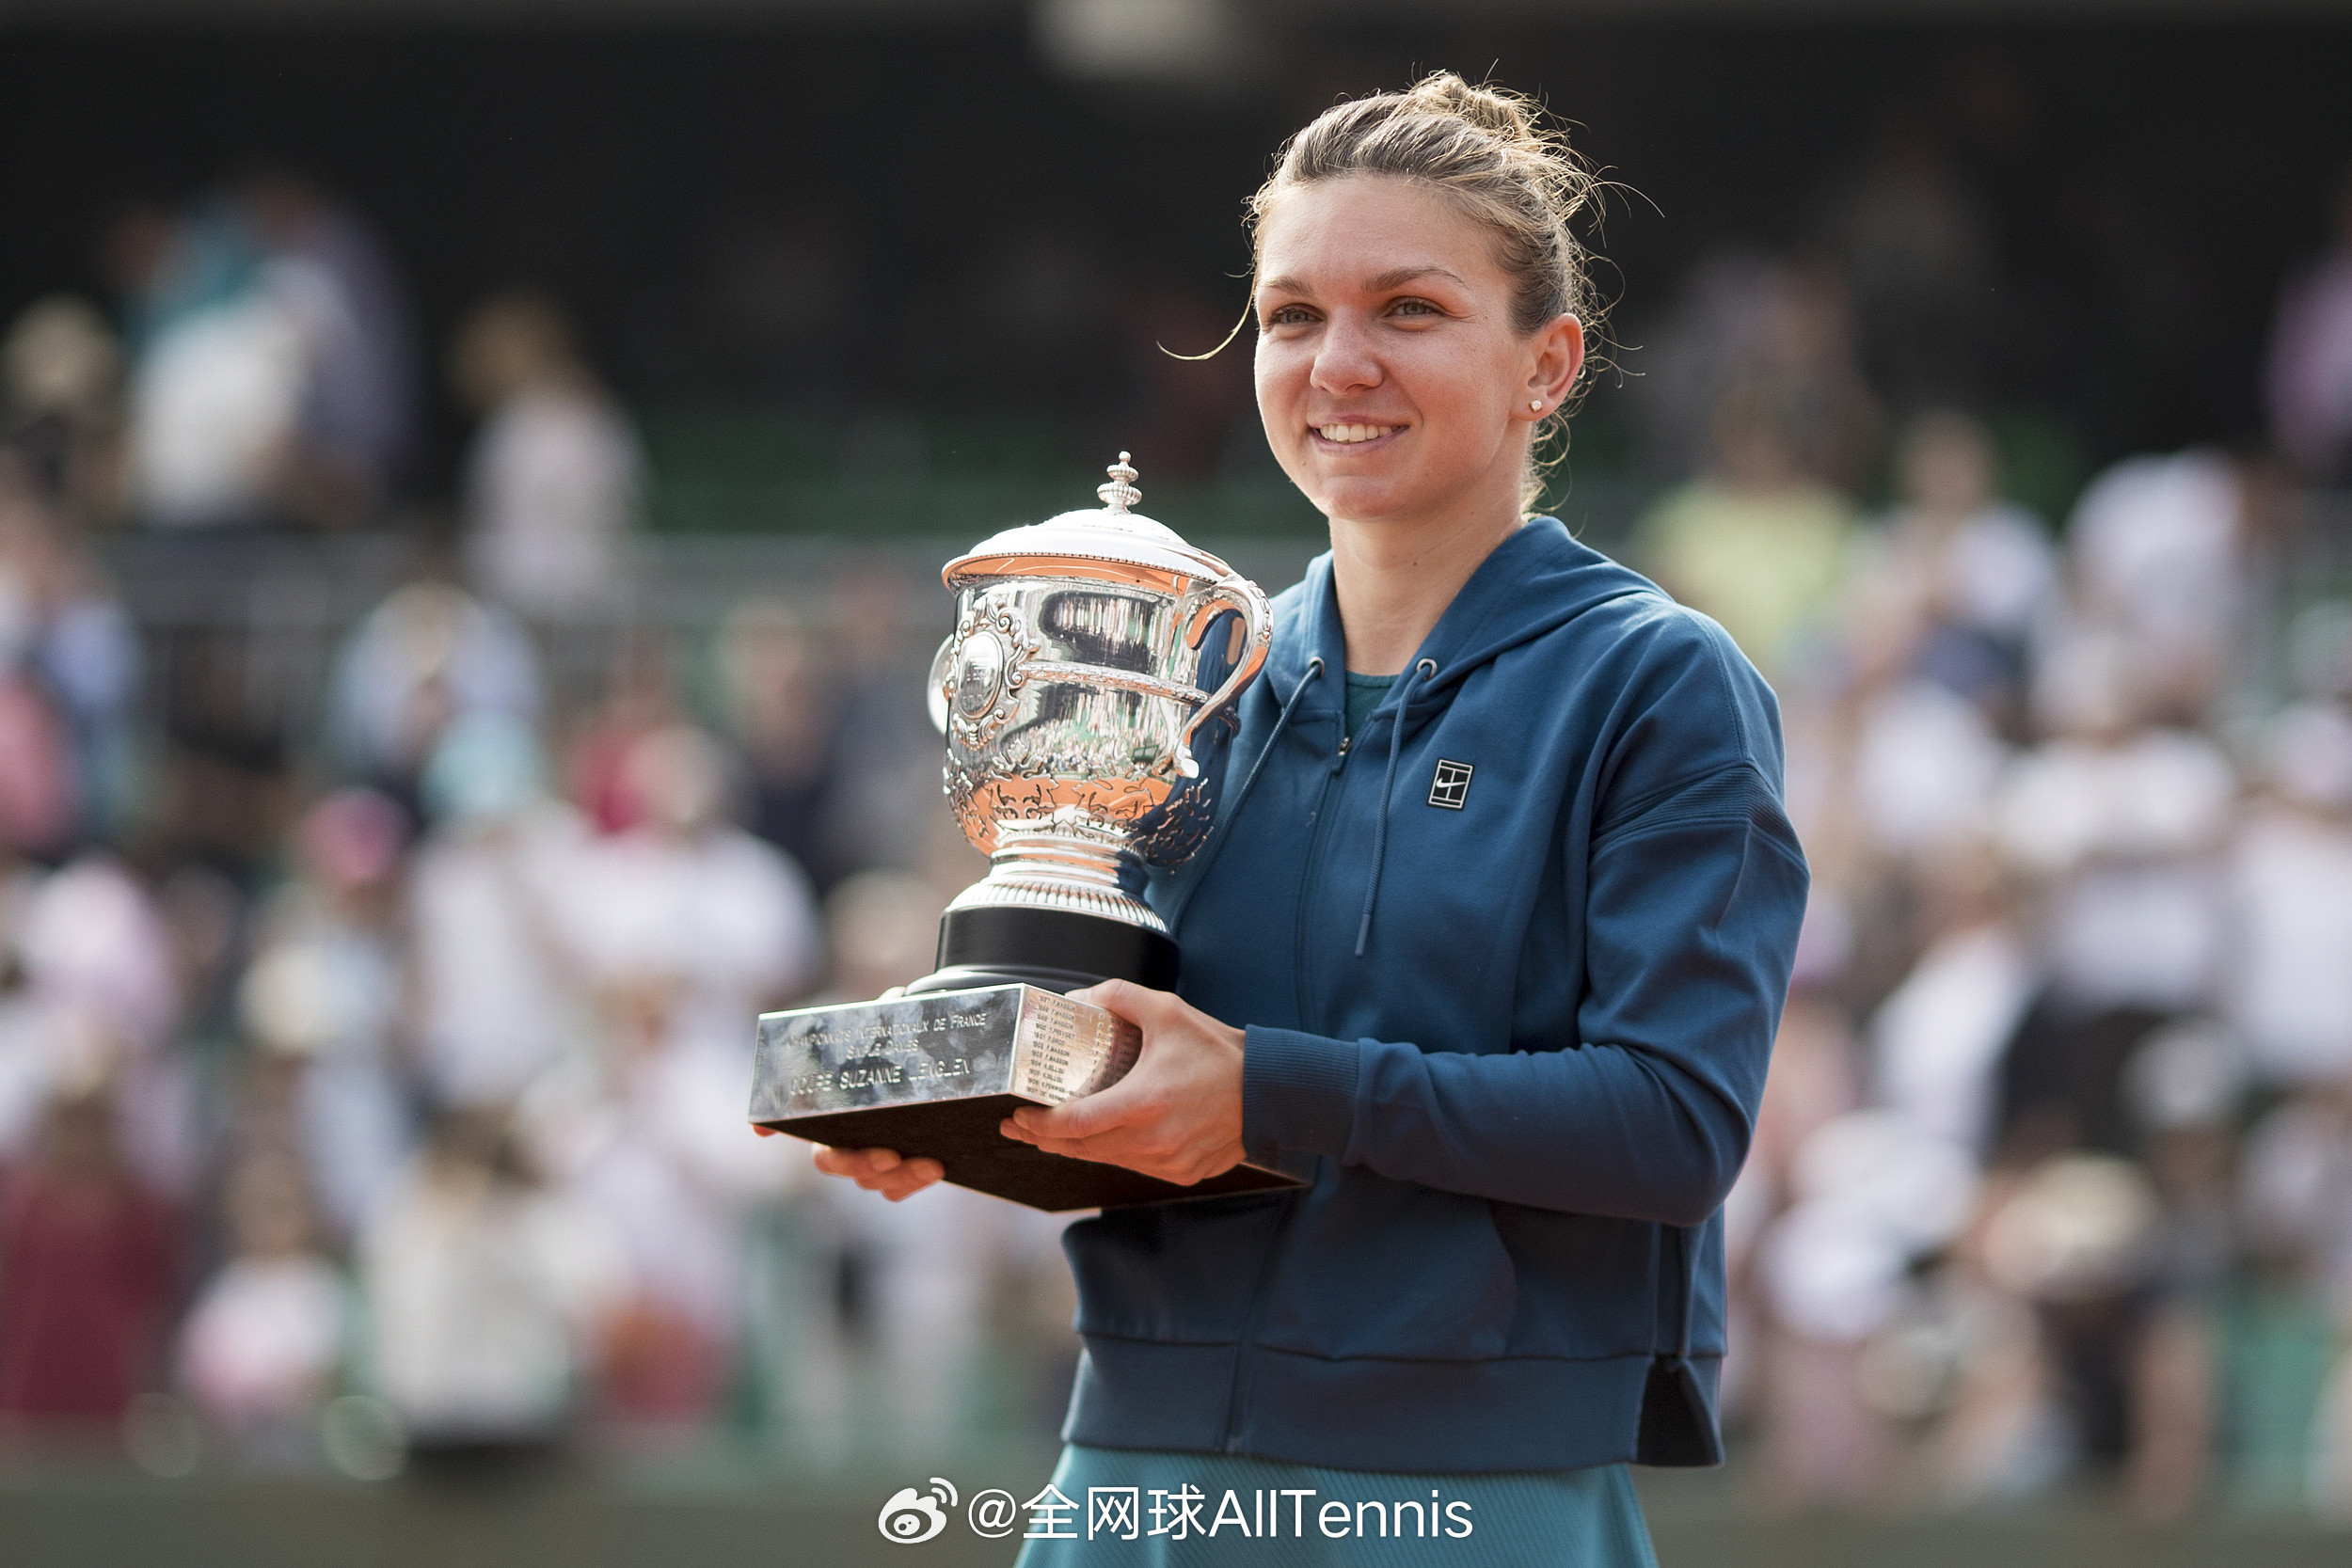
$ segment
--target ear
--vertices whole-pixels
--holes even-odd
[[[1563,312],[1538,329],[1530,341],[1531,358],[1526,398],[1516,412],[1534,422],[1556,412],[1571,392],[1584,362],[1584,337],[1581,322],[1574,313]],[[1526,402],[1539,403],[1540,409],[1527,408]]]

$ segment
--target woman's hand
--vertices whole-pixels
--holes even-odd
[[[945,1169],[937,1160],[923,1158],[904,1160],[894,1150],[883,1148],[844,1149],[818,1145],[813,1151],[814,1165],[821,1172],[852,1180],[863,1189],[880,1193],[894,1203],[942,1180]]]
[[[1169,993],[1121,981],[1109,981],[1071,994],[1139,1025],[1143,1037],[1139,1059],[1126,1076],[1105,1089],[1053,1107],[1022,1108],[1001,1125],[1006,1135],[1052,1152],[1118,1165],[1183,1185],[1191,1185],[1231,1168],[1245,1157],[1242,1140],[1243,1030],[1227,1026]]]

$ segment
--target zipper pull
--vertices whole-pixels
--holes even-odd
[[[1353,737],[1343,736],[1339,745],[1337,755],[1343,756],[1348,754]]]
[[[1336,752],[1330,772],[1336,774],[1343,768],[1350,752],[1352,737],[1343,736]]]

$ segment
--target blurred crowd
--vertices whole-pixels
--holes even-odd
[[[423,356],[390,260],[362,215],[293,173],[257,169],[181,208],[125,211],[105,241],[113,308],[56,296],[15,316],[0,354],[0,1451],[123,1446],[148,1466],[391,1469],[729,1441],[803,1463],[946,1449],[982,1431],[1052,1432],[1074,1352],[1055,1220],[946,1188],[898,1207],[809,1175],[803,1148],[743,1125],[752,1016],[780,1004],[866,998],[930,970],[939,911],[981,868],[937,800],[938,748],[919,695],[931,587],[878,557],[686,630],[630,619],[629,547],[646,474],[636,434],[554,303],[528,293],[485,299],[453,332],[441,377],[471,420],[455,533],[345,633],[310,715],[280,735],[210,736],[161,722],[151,638],[109,584],[94,540],[125,526],[194,538],[377,524],[415,459]],[[2210,1499],[2352,1513],[2352,610],[2312,560],[2335,561],[2352,461],[2352,182],[2338,196],[2332,249],[2284,281],[2268,360],[2266,440],[2123,457],[2045,516],[2016,500],[2046,445],[2010,416],[1987,312],[2005,266],[1999,237],[1931,137],[1899,122],[1796,248],[1703,258],[1644,350],[1627,404],[1644,467],[1671,483],[1616,548],[1728,628],[1782,693],[1791,806],[1816,881],[1755,1151],[1731,1204],[1733,1435],[1776,1507],[2000,1503],[2101,1481],[2153,1515]],[[1232,443],[1233,386],[1198,418],[1196,469]],[[1051,254],[1022,275],[1053,300]],[[569,680],[584,635],[600,675]]]
[[[671,1449],[724,1439],[799,1463],[948,1447],[978,1429],[1037,1427],[1068,1365],[1054,1225],[958,1191],[902,1210],[810,1172],[803,1145],[754,1138],[744,1120],[753,1017],[787,1003],[867,997],[927,973],[945,900],[983,868],[936,804],[937,748],[902,641],[901,583],[868,570],[833,584],[838,626],[771,600],[747,600],[693,650],[623,637],[603,689],[566,712],[543,679],[532,623],[442,577],[405,583],[349,633],[325,696],[322,751],[296,774],[246,773],[196,814],[184,759],[165,747],[148,803],[109,834],[63,741],[6,752],[44,811],[14,816],[0,911],[8,943],[0,1022],[0,1447],[116,1446],[167,1472],[224,1462],[382,1474],[397,1464],[495,1464],[592,1443]],[[205,813],[258,824],[249,854],[199,830]]]
[[[253,541],[380,521],[412,439],[417,345],[389,264],[363,220],[294,176],[261,172],[174,212],[131,211],[108,237],[118,310],[60,296],[24,310],[0,350],[0,1453],[120,1449],[165,1473],[234,1464],[379,1476],[400,1466],[508,1465],[599,1444],[667,1450],[724,1440],[803,1464],[948,1448],[977,1430],[1047,1426],[1072,1359],[1054,1224],[954,1191],[904,1209],[812,1175],[803,1145],[754,1138],[744,1120],[754,1015],[780,1005],[869,996],[929,972],[944,903],[983,868],[943,812],[910,583],[892,562],[855,562],[687,633],[630,625],[624,613],[643,471],[635,434],[549,300],[526,293],[487,299],[453,334],[446,380],[474,418],[453,548],[423,539],[407,577],[344,633],[310,714],[272,735],[209,689],[236,651],[178,668],[162,693],[149,637],[109,584],[97,546],[110,528]],[[583,638],[602,673],[575,679]]]
[[[1729,1207],[1734,1315],[1726,1396],[1770,1506],[1865,1508],[2011,1502],[2081,1485],[2109,1485],[2152,1517],[2211,1501],[2352,1514],[2352,602],[2341,597],[2346,465],[2352,458],[2352,181],[2338,195],[2335,251],[2286,288],[2271,349],[2272,441],[2128,457],[2099,471],[2058,519],[2015,505],[1995,431],[1969,403],[1966,365],[1929,347],[1900,374],[1865,361],[1937,342],[1947,296],[1867,306],[1869,270],[1836,255],[1726,259],[1700,272],[1649,396],[1650,439],[1687,445],[1694,473],[1657,500],[1628,541],[1632,560],[1733,632],[1782,697],[1789,807],[1814,870],[1813,894],[1753,1154]],[[1961,211],[1923,177],[1859,202],[1843,232],[1881,226],[1951,254],[1899,272],[1931,282],[1974,253]]]

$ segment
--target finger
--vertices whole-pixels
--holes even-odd
[[[941,1180],[944,1177],[944,1167],[936,1160],[914,1159],[882,1175],[859,1183],[868,1190],[878,1192],[890,1201],[897,1202]]]
[[[754,1125],[752,1130],[755,1135],[765,1138],[782,1135],[782,1130],[762,1125]]]
[[[1036,1146],[1049,1152],[1136,1168],[1180,1157],[1179,1152],[1140,1129],[1120,1128],[1095,1136],[1084,1138],[1040,1137]]]
[[[1130,981],[1117,979],[1099,982],[1082,991],[1073,993],[1074,998],[1104,1008],[1127,1021],[1137,1024],[1155,1023],[1166,1015],[1169,1004],[1182,1005],[1172,993],[1147,988]]]
[[[1019,1108],[1011,1117],[1026,1132],[1043,1136],[1067,1139],[1091,1137],[1133,1122],[1148,1113],[1143,1102],[1145,1091],[1129,1087],[1129,1079],[1108,1087],[1053,1106]]]
[[[885,1148],[845,1149],[818,1145],[813,1156],[817,1167],[828,1174],[850,1178],[860,1178],[891,1170],[901,1163],[897,1151]]]
[[[1048,1153],[1090,1162],[1137,1168],[1134,1162],[1137,1157],[1132,1154],[1124,1155],[1101,1144],[1081,1140],[1057,1139],[1042,1139],[1038,1141],[1036,1147]]]

